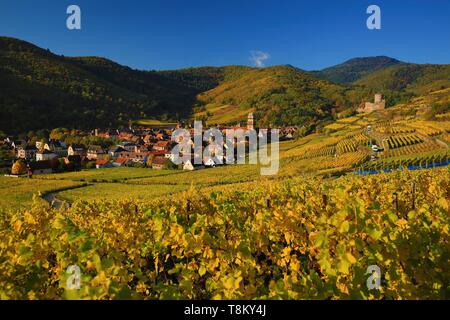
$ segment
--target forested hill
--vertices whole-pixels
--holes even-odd
[[[340,64],[323,69],[314,73],[320,78],[331,81],[336,83],[349,84],[363,77],[376,71],[381,70],[394,65],[403,64],[398,60],[384,56],[377,56],[375,57],[370,57],[354,58]]]
[[[201,106],[196,110],[197,114],[208,113],[214,114],[215,107],[220,105],[233,106],[240,106],[237,110],[231,111],[235,116],[226,113],[222,118],[214,117],[220,122],[228,120],[239,120],[239,114],[246,115],[250,110],[257,113],[258,123],[265,126],[276,125],[295,124],[304,125],[328,118],[334,113],[350,107],[362,98],[357,91],[351,88],[319,79],[307,72],[291,66],[275,66],[264,68],[253,68],[240,75],[222,82],[217,87],[202,93],[198,96]]]
[[[450,64],[444,64],[440,65],[434,64],[412,64],[408,63],[395,65],[369,74],[355,82],[354,84],[382,92],[385,91],[391,91],[404,92],[416,96],[425,94],[433,91],[445,89],[450,87]]]
[[[200,107],[208,103],[232,103],[242,107],[244,111],[257,109],[264,122],[292,124],[315,121],[329,116],[334,107],[344,107],[350,105],[344,96],[345,88],[316,78],[296,68],[284,66],[260,69],[242,66],[210,67],[193,68],[171,71],[137,71],[103,58],[95,57],[67,57],[56,55],[49,51],[20,40],[4,37],[0,37],[0,84],[2,88],[0,95],[0,130],[14,133],[43,128],[64,127],[89,128],[125,124],[131,119],[152,118],[181,119],[190,116],[194,107]],[[222,90],[229,91],[226,95]]]
[[[21,132],[32,129],[51,128],[61,126],[87,128],[115,125],[126,122],[131,119],[165,115],[175,117],[189,114],[196,95],[200,91],[154,72],[137,71],[117,64],[106,59],[94,57],[70,58],[56,55],[26,42],[10,38],[0,37],[0,130],[7,132]]]

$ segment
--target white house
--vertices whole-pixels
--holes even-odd
[[[68,156],[72,156],[77,155],[82,156],[86,156],[86,150],[84,146],[82,145],[75,144],[71,144],[68,149]]]
[[[59,155],[54,152],[47,150],[42,150],[44,151],[37,152],[36,155],[36,161],[40,161],[51,160],[58,157],[58,156]]]
[[[44,174],[49,174],[53,172],[50,161],[38,161],[36,162],[31,162],[29,166],[30,169],[33,175]]]

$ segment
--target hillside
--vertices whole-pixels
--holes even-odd
[[[253,111],[257,112],[258,124],[263,125],[307,124],[317,120],[328,118],[333,110],[339,110],[351,106],[356,98],[350,94],[350,88],[319,79],[304,71],[290,66],[277,66],[265,68],[252,68],[231,80],[221,82],[218,86],[199,95],[200,107],[195,109],[194,117],[210,119],[210,123],[236,122],[245,118],[246,113]]]
[[[206,67],[167,71],[137,71],[103,58],[95,57],[69,57],[59,56],[24,41],[3,37],[0,40],[0,83],[3,89],[0,94],[1,116],[0,127],[4,132],[17,133],[44,128],[65,127],[89,128],[125,124],[130,120],[162,117],[169,120],[184,118],[193,113],[208,119],[210,106],[220,107],[225,114],[226,122],[237,121],[251,111],[256,111],[261,124],[307,124],[330,116],[331,110],[350,106],[344,87],[320,80],[301,70],[288,66],[282,66],[259,69],[242,66]],[[229,104],[230,108],[221,108]]]
[[[321,78],[336,83],[347,84],[351,83],[363,77],[376,71],[381,70],[394,65],[402,64],[402,62],[392,58],[384,56],[379,56],[375,57],[371,57],[353,58],[343,63],[314,72],[312,73]]]
[[[189,113],[198,91],[154,72],[136,71],[103,58],[92,57],[72,58],[57,55],[26,42],[6,37],[0,37],[0,107],[0,128],[6,132],[17,132],[62,126],[85,128],[97,126],[106,126],[127,123],[129,119],[133,119],[164,114],[175,116]]]
[[[225,81],[230,81],[238,78],[247,72],[252,70],[253,68],[245,66],[225,66],[223,67],[205,67],[189,68],[177,70],[159,71],[158,74],[177,82],[187,87],[203,92],[212,89]]]
[[[332,109],[350,105],[345,97],[345,88],[316,78],[296,68],[285,66],[259,69],[242,66],[210,67],[193,68],[171,71],[137,71],[103,58],[95,57],[69,57],[59,56],[24,41],[4,37],[0,39],[0,83],[3,89],[0,94],[1,116],[0,127],[4,132],[16,133],[44,128],[65,127],[89,128],[125,124],[129,119],[162,118],[174,120],[188,116],[192,112],[205,112],[203,116],[207,117],[205,105],[232,105],[229,109],[222,109],[226,114],[226,122],[235,121],[245,116],[248,111],[256,111],[261,124],[302,124],[329,117]]]
[[[388,106],[392,106],[398,103],[404,103],[410,101],[412,98],[427,94],[434,91],[450,88],[450,65],[439,65],[427,64],[423,65],[417,64],[399,64],[385,69],[374,72],[354,82],[355,86],[362,88],[368,93],[382,92],[386,98]]]
[[[355,84],[361,86],[377,91],[403,91],[415,95],[421,95],[430,92],[450,87],[450,64],[444,65],[426,64],[422,65],[418,64],[400,64],[374,72],[356,81]]]

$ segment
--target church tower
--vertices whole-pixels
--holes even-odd
[[[255,124],[254,113],[249,113],[248,116],[247,125],[247,129],[255,129]]]

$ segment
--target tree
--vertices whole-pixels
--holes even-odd
[[[57,169],[60,173],[61,172],[69,171],[69,166],[65,163],[65,159],[63,158],[61,158],[57,161],[59,162],[58,165]]]
[[[86,163],[86,169],[92,169],[96,168],[96,162],[92,161],[90,161]]]
[[[136,162],[133,162],[131,166],[135,168],[143,168],[146,166],[142,163]]]
[[[146,162],[147,167],[150,167],[151,168],[153,163],[154,157],[156,156],[152,155],[149,155]]]
[[[27,167],[27,166],[23,160],[17,160],[13,165],[11,171],[11,172],[13,175],[17,175],[26,174],[28,170]]]
[[[167,160],[163,166],[163,169],[167,170],[171,170],[178,169],[178,166],[175,164],[170,160],[168,160],[168,162]]]

